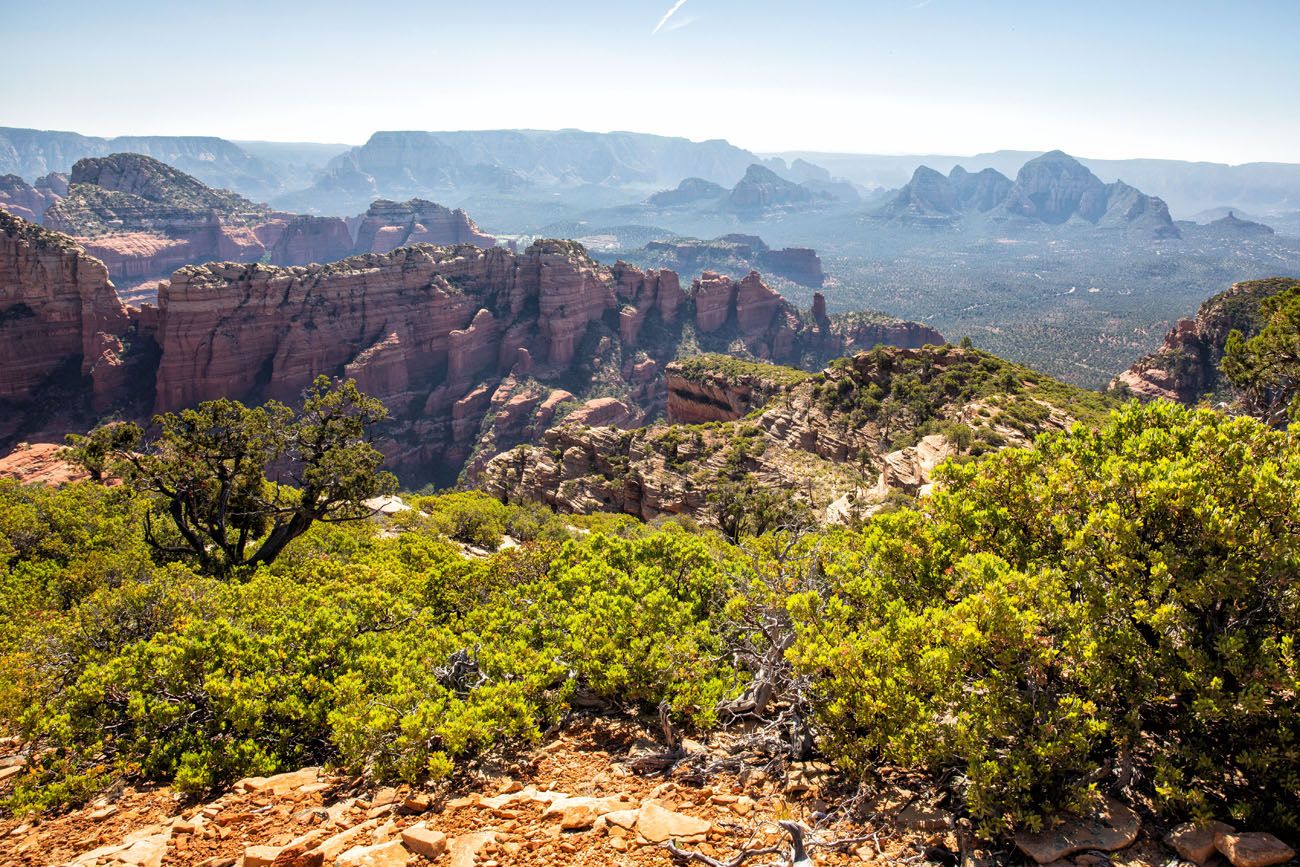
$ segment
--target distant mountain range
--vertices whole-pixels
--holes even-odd
[[[1100,228],[1119,229],[1147,238],[1176,238],[1182,236],[1165,203],[1122,182],[1105,184],[1079,161],[1062,152],[1053,151],[1024,163],[1014,181],[990,167],[973,174],[956,165],[947,177],[926,166],[917,168],[912,179],[878,213],[883,219],[929,223],[945,223],[980,214],[995,220],[1023,219],[1053,225],[1086,223]]]
[[[364,144],[333,159],[317,182],[294,199],[310,207],[352,210],[360,200],[466,190],[509,192],[527,188],[588,187],[659,189],[693,176],[718,184],[735,184],[759,158],[750,152],[720,140],[693,142],[686,139],[625,132],[597,133],[578,131],[499,130],[468,132],[377,132]]]
[[[1192,218],[1200,212],[1227,206],[1265,217],[1300,211],[1300,163],[1250,163],[1238,165],[1158,159],[1134,159],[1112,160],[1080,157],[1078,161],[1105,182],[1122,181],[1163,198],[1177,218]],[[1043,154],[1039,151],[1006,150],[969,156],[941,155],[883,155],[789,152],[773,155],[784,160],[806,160],[866,188],[897,188],[907,183],[917,166],[922,164],[944,174],[959,165],[971,172],[993,169],[1010,176],[1024,163]]]
[[[77,133],[0,127],[0,174],[14,174],[30,180],[54,173],[68,173],[77,161],[87,157],[101,157],[116,153],[136,153],[149,156],[192,175],[212,186],[234,190],[251,197],[264,200],[286,189],[285,171],[227,140],[214,137],[184,136],[130,136],[107,138],[84,136]]]
[[[596,133],[577,130],[389,131],[376,132],[364,145],[238,141],[198,136],[136,136],[101,138],[76,133],[0,127],[0,175],[14,174],[30,181],[57,172],[67,173],[78,159],[128,151],[152,156],[207,183],[286,210],[338,215],[356,213],[376,198],[436,197],[493,219],[518,213],[521,201],[531,204],[525,224],[540,225],[588,210],[626,205],[656,191],[674,189],[686,179],[698,179],[730,190],[756,164],[781,178],[838,199],[905,186],[921,164],[947,176],[958,164],[973,175],[990,168],[1009,178],[1041,152],[1006,150],[972,156],[843,154],[806,152],[759,155],[721,140],[695,142],[681,138],[626,132]],[[1165,201],[1176,219],[1188,219],[1215,208],[1232,208],[1289,233],[1300,232],[1300,164],[1258,163],[1239,165],[1152,159],[1107,160],[1077,159],[1105,184],[1121,181]],[[553,207],[542,213],[534,206],[549,198]]]

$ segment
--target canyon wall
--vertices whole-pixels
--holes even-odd
[[[534,440],[562,416],[587,425],[635,426],[672,409],[664,372],[684,344],[789,363],[814,364],[844,353],[855,330],[838,330],[820,301],[811,314],[797,310],[753,273],[739,281],[707,272],[685,289],[674,271],[600,265],[573,241],[540,241],[519,254],[501,247],[416,245],[353,256],[326,265],[280,266],[253,261],[180,266],[158,289],[158,305],[123,307],[102,264],[72,239],[4,214],[0,366],[0,398],[30,402],[48,398],[47,379],[75,361],[69,382],[83,390],[67,400],[63,431],[87,427],[107,408],[139,418],[223,397],[254,403],[276,398],[292,405],[315,376],[351,377],[388,406],[392,417],[378,433],[391,465],[411,482],[451,483],[464,468],[472,477],[497,452]],[[324,222],[304,227],[327,243],[342,242]],[[300,236],[283,232],[260,239],[277,246]],[[932,343],[942,338],[919,326]]]
[[[103,403],[119,383],[115,375],[123,348],[121,339],[129,327],[127,311],[117,298],[104,265],[65,236],[47,230],[0,210],[0,401],[23,403],[38,398],[51,379],[67,372],[91,379],[98,403]]]

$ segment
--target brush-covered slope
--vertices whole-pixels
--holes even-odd
[[[1039,433],[1097,419],[1116,402],[976,350],[947,346],[929,346],[917,349],[881,348],[837,360],[819,374],[707,355],[668,367],[669,423],[632,430],[565,424],[548,431],[540,444],[521,447],[493,459],[483,473],[483,488],[513,502],[536,500],[570,512],[621,511],[649,519],[668,514],[685,514],[710,523],[722,523],[736,494],[773,490],[817,520],[840,520],[869,513],[899,494],[918,494],[942,460],[1028,442]]]
[[[68,195],[46,212],[46,224],[52,229],[80,236],[93,236],[113,231],[141,231],[169,230],[206,224],[214,215],[224,223],[246,225],[265,219],[269,210],[229,191],[211,188],[196,178],[158,160],[139,154],[122,153],[100,158],[82,159],[73,166]]]

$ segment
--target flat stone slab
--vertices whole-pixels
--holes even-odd
[[[1218,849],[1234,867],[1269,867],[1287,862],[1295,855],[1295,851],[1271,834],[1260,832],[1251,832],[1238,834],[1220,834],[1217,841]]]
[[[1128,847],[1136,840],[1140,827],[1140,820],[1135,812],[1117,800],[1107,798],[1089,815],[1067,819],[1044,831],[1036,833],[1020,832],[1015,835],[1015,843],[1022,852],[1039,864],[1048,864],[1076,853],[1089,850],[1114,851]]]

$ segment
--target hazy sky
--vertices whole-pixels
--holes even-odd
[[[585,128],[719,138],[759,151],[798,149],[870,153],[971,153],[1002,148],[1061,149],[1092,158],[1150,156],[1235,162],[1266,160],[1300,162],[1300,95],[1294,57],[1300,34],[1300,0],[776,0],[576,0],[475,2],[320,0],[181,0],[0,0],[7,33],[5,73],[0,79],[0,125],[73,130],[89,134],[209,134],[232,138],[360,143],[378,129]]]

